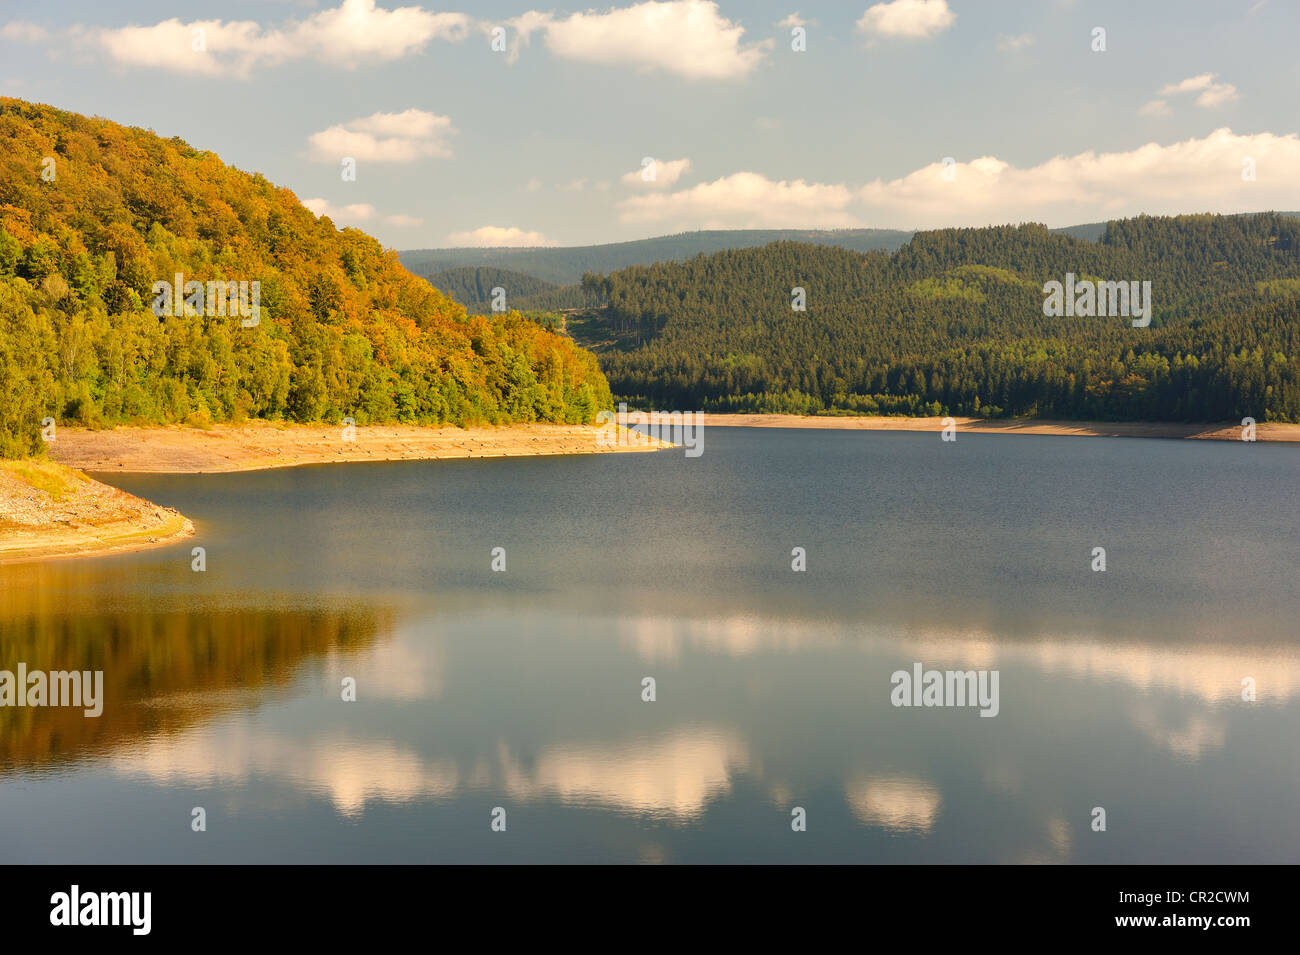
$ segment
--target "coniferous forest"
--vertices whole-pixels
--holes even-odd
[[[605,306],[569,323],[579,341],[599,347],[602,366],[616,395],[647,406],[736,412],[946,414],[1109,420],[1225,421],[1251,416],[1260,421],[1300,421],[1300,220],[1279,213],[1235,216],[1199,215],[1112,221],[1096,243],[1032,225],[920,232],[896,252],[865,252],[787,242],[584,277],[583,289]],[[1092,281],[1151,281],[1153,309],[1149,327],[1134,327],[1126,317],[1045,317],[1043,283],[1064,280],[1067,272]],[[791,308],[796,286],[805,290],[806,311]]]

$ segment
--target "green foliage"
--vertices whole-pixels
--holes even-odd
[[[1006,415],[1109,420],[1300,420],[1300,219],[1272,213],[1247,216],[1142,217],[1111,222],[1097,244],[1034,225],[922,232],[892,255],[786,242],[586,277],[583,286],[604,296],[606,307],[568,323],[578,340],[598,347],[602,365],[617,396],[655,407],[712,410]],[[1042,284],[1069,273],[1115,280],[1151,280],[1154,309],[1151,327],[1135,328],[1123,317],[1044,317]],[[807,312],[791,310],[791,288],[807,291]]]
[[[489,318],[475,316],[400,266],[397,255],[357,229],[337,230],[328,218],[317,219],[290,191],[225,165],[213,154],[144,131],[12,99],[0,100],[0,457],[38,452],[41,417],[87,424],[230,421],[250,417],[291,420],[426,423],[587,422],[611,404],[608,385],[591,354],[515,313]],[[181,281],[258,281],[261,289],[260,323],[244,328],[239,315],[154,315],[153,283]],[[58,155],[56,181],[41,180],[41,158]]]

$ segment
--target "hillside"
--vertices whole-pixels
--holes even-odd
[[[1096,244],[1034,225],[921,232],[898,251],[861,254],[843,249],[786,242],[590,277],[585,285],[606,305],[567,325],[577,340],[599,348],[602,366],[617,396],[657,408],[815,413],[1022,415],[1082,420],[1224,421],[1253,415],[1258,421],[1300,421],[1300,220],[1277,213],[1229,217],[1204,215],[1113,221]],[[1133,327],[1130,317],[1045,316],[1044,282],[1064,282],[1068,271],[1082,279],[1151,282],[1150,327]],[[794,286],[806,290],[807,311],[791,310]]]
[[[491,267],[475,267],[463,266],[449,269],[427,276],[428,281],[450,298],[476,313],[483,314],[490,310],[494,289],[501,288],[506,292],[507,306],[512,306],[516,300],[558,290],[559,286],[520,272]]]
[[[356,229],[338,230],[328,218],[317,219],[289,190],[223,164],[217,155],[150,132],[14,99],[0,100],[0,457],[38,451],[42,418],[89,425],[271,419],[424,423],[587,422],[609,401],[609,389],[592,356],[516,313],[491,319],[474,316],[401,266],[397,254]],[[165,302],[154,283],[173,283],[179,274],[182,287],[172,303]],[[193,298],[185,282],[200,282],[207,299]]]

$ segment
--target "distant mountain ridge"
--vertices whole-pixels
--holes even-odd
[[[713,230],[681,233],[625,242],[585,246],[517,248],[498,247],[409,250],[398,252],[402,262],[410,271],[425,277],[459,267],[487,267],[516,271],[556,285],[572,285],[580,282],[584,272],[607,273],[631,266],[684,260],[698,254],[761,246],[780,241],[793,241],[836,246],[856,251],[895,250],[909,239],[913,232],[886,229],[808,230]]]
[[[771,229],[763,230],[702,230],[624,242],[583,246],[514,248],[508,247],[425,249],[399,251],[400,260],[411,272],[426,278],[451,269],[468,267],[505,269],[561,286],[577,284],[585,271],[604,274],[631,266],[683,261],[697,254],[763,246],[775,242],[792,241],[843,248],[860,252],[897,250],[917,233],[913,230],[869,229],[815,230]],[[1067,226],[1050,230],[1091,242],[1100,241],[1108,223],[1098,222]],[[457,294],[452,296],[463,304],[474,305]],[[1300,212],[1282,212],[1278,215],[1300,217]],[[520,290],[515,294],[531,296],[536,292]]]

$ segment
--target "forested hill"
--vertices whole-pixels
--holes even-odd
[[[416,274],[428,277],[436,284],[435,275],[448,269],[466,267],[504,269],[523,273],[553,284],[576,285],[587,272],[605,273],[633,265],[684,260],[695,255],[730,249],[758,247],[778,241],[794,241],[830,245],[861,251],[896,249],[910,238],[911,232],[886,229],[786,230],[705,230],[609,244],[572,247],[538,248],[464,248],[409,250],[400,253],[403,264]]]
[[[1107,420],[1300,420],[1300,221],[1277,213],[1245,216],[1142,217],[1112,222],[1096,244],[1033,225],[923,232],[893,254],[784,243],[588,277],[586,290],[608,306],[569,325],[578,340],[602,344],[601,362],[616,395],[659,408],[753,411],[1016,415]],[[1126,317],[1045,316],[1045,282],[1065,282],[1067,271],[1084,280],[1151,282],[1152,316],[1149,327],[1134,327]],[[806,291],[806,312],[791,309],[795,286]]]
[[[591,355],[518,315],[475,317],[400,265],[397,254],[356,229],[338,230],[328,218],[317,219],[289,190],[223,164],[216,155],[152,133],[10,98],[0,98],[0,456],[37,451],[42,418],[95,425],[119,422],[204,422],[248,417],[326,420],[440,422],[588,421],[609,402],[608,386]],[[180,305],[155,315],[154,282],[173,282],[179,274],[182,282],[212,283],[202,309]],[[216,283],[245,282],[250,312],[255,288],[261,296],[258,318],[211,313]]]

